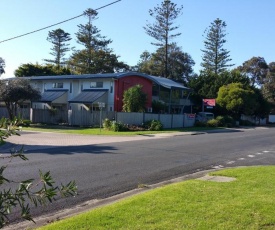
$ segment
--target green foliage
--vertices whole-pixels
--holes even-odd
[[[159,131],[163,129],[163,126],[161,122],[157,120],[153,120],[155,119],[147,121],[146,121],[144,125],[144,126],[147,130],[154,131]]]
[[[195,124],[196,127],[233,127],[235,123],[234,119],[230,116],[218,116],[214,119],[212,119],[205,122],[203,121],[196,121]]]
[[[128,130],[127,126],[121,123],[122,122],[111,121],[110,119],[106,118],[105,120],[104,118],[103,125],[104,129],[111,131],[117,132],[121,131],[125,131]]]
[[[16,77],[39,76],[46,76],[65,75],[70,75],[71,73],[71,72],[68,68],[64,67],[60,67],[53,65],[49,65],[51,64],[44,65],[28,63],[29,64],[23,64],[16,69],[14,73]]]
[[[109,130],[111,130],[112,125],[112,121],[110,119],[106,118],[105,120],[104,118],[103,124],[103,128]]]
[[[165,47],[158,48],[156,52],[150,54],[147,50],[139,57],[141,58],[137,66],[137,71],[151,75],[158,76],[165,76],[165,74],[167,78],[186,83],[193,74],[193,67],[195,63],[191,56],[187,53],[183,52],[181,48],[176,45],[176,43],[172,43],[168,48],[168,55],[167,74],[165,71]]]
[[[206,34],[204,44],[205,48],[206,49],[202,50],[203,54],[202,58],[203,62],[202,61],[201,65],[203,68],[203,72],[209,73],[213,73],[217,75],[223,72],[229,67],[234,66],[231,64],[227,64],[233,59],[230,59],[229,51],[228,51],[222,47],[226,42],[225,35],[226,37],[226,23],[218,18],[212,22],[208,29],[206,29],[205,34]]]
[[[263,85],[262,90],[264,97],[265,98],[271,103],[272,103],[275,108],[275,101],[275,62],[270,62],[268,66],[268,72]]]
[[[116,132],[125,131],[141,131],[145,130],[154,131],[159,131],[163,129],[163,126],[160,121],[156,120],[150,120],[146,122],[142,126],[134,125],[129,125],[123,124],[120,122],[112,121],[108,119],[105,119],[103,122],[103,127],[108,130]]]
[[[262,57],[252,57],[252,58],[246,61],[240,66],[237,68],[240,72],[245,74],[250,78],[252,87],[253,86],[258,85],[262,85],[265,81],[268,71],[268,66],[264,58]]]
[[[84,15],[88,20],[86,24],[84,25],[82,24],[78,25],[78,32],[76,33],[77,41],[77,42],[85,47],[85,49],[89,51],[94,50],[101,50],[99,49],[108,50],[107,46],[112,43],[112,39],[106,39],[106,37],[101,35],[100,36],[100,31],[93,23],[97,18],[98,12],[90,8],[85,11],[84,10]]]
[[[165,111],[166,108],[166,104],[164,102],[160,101],[153,100],[152,105],[152,109],[154,113],[159,113]]]
[[[20,104],[24,101],[30,100],[31,101],[35,100],[40,99],[41,96],[40,91],[32,87],[29,81],[29,80],[24,79],[20,78],[15,78],[17,79],[13,79],[6,82],[1,81],[0,84],[0,96],[2,101],[4,101],[8,111],[10,119],[13,119],[17,114],[17,110]]]
[[[53,63],[57,66],[59,67],[63,64],[65,64],[65,60],[64,57],[67,51],[68,53],[69,49],[70,51],[69,44],[66,43],[71,40],[70,34],[61,29],[57,29],[55,30],[49,31],[47,39],[47,41],[51,42],[53,45],[52,49],[51,47],[52,52],[50,54],[55,58],[53,59],[55,60],[45,59],[46,62]]]
[[[34,221],[31,214],[30,202],[36,206],[44,205],[49,202],[51,202],[58,196],[64,197],[71,196],[75,196],[77,188],[75,183],[76,182],[72,181],[65,185],[61,184],[61,186],[56,186],[50,172],[43,173],[41,170],[39,173],[39,178],[35,179],[26,179],[22,181],[17,182],[5,176],[5,171],[11,164],[14,158],[19,158],[25,161],[29,159],[23,154],[23,148],[10,150],[10,155],[2,155],[0,159],[4,162],[0,168],[0,215],[0,228],[7,224],[9,215],[13,212],[13,208],[19,207],[21,211],[21,217],[25,219],[30,221]],[[15,134],[18,135],[18,124],[22,123],[22,121],[16,119],[10,120],[3,118],[0,121],[0,137],[2,141],[10,136]]]
[[[235,121],[231,116],[227,116],[228,115],[224,116],[217,116],[216,118],[217,122],[218,120],[219,126],[226,127],[231,127],[235,125]]]
[[[262,118],[262,119],[268,116],[271,110],[271,103],[264,97],[263,92],[263,91],[257,88],[254,88],[254,93],[255,91],[256,100],[258,105],[259,106],[255,107],[255,110],[253,114],[254,115],[257,117]]]
[[[212,120],[208,120],[206,123],[206,126],[209,127],[218,127],[220,124],[218,120],[216,119],[210,119]]]
[[[19,124],[25,127],[29,127],[31,123],[31,120],[22,120],[22,124]]]
[[[78,25],[78,32],[76,33],[77,41],[80,45],[84,46],[84,49],[74,51],[68,62],[68,64],[75,74],[85,74],[108,73],[116,72],[122,70],[129,69],[128,65],[122,62],[118,61],[119,56],[115,55],[112,50],[108,48],[108,45],[112,43],[112,39],[106,39],[106,36],[101,36],[100,31],[93,23],[97,18],[98,12],[92,9],[89,9],[84,12],[84,14],[88,20],[86,24],[82,24]]]
[[[100,49],[102,50],[92,50],[94,49],[90,50],[92,51],[84,50],[75,51],[68,61],[68,64],[72,70],[74,74],[87,74],[106,73],[110,73],[128,70],[129,68],[130,67],[126,64],[122,62],[118,61],[119,56],[116,55],[111,51]],[[88,64],[86,61],[88,56],[91,61]]]
[[[239,119],[241,115],[242,114],[249,115],[253,115],[258,107],[259,107],[259,102],[258,102],[256,93],[249,87],[244,86],[240,83],[231,83],[231,84],[224,86],[222,86],[219,90],[217,100],[217,104],[226,109],[235,119]]]
[[[17,124],[21,122],[16,118],[16,117],[11,120],[7,119],[3,117],[0,120],[0,143],[1,143],[6,139],[12,135],[19,135],[17,131],[19,130]]]
[[[123,111],[126,112],[144,112],[145,110],[146,103],[147,99],[147,95],[142,91],[142,86],[140,85],[136,85],[124,91],[123,98]]]
[[[117,132],[122,131],[126,131],[127,129],[127,127],[123,124],[120,122],[118,122],[114,121],[113,123],[112,121],[111,130]]]
[[[195,121],[195,122],[194,126],[197,127],[206,127],[206,122],[199,121]]]
[[[160,76],[168,77],[168,52],[169,54],[168,48],[171,44],[170,40],[181,35],[182,34],[173,32],[180,27],[174,25],[174,21],[180,16],[183,8],[183,6],[177,7],[178,5],[169,0],[164,0],[159,7],[159,5],[153,9],[150,9],[149,12],[150,16],[154,18],[155,22],[152,24],[147,22],[146,26],[144,28],[146,32],[150,37],[154,38],[158,42],[153,42],[152,44],[159,47],[163,47],[164,51],[164,56],[163,54],[164,62],[164,66],[162,66],[164,73]]]

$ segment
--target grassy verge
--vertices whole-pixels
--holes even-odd
[[[142,135],[149,134],[179,132],[202,131],[214,129],[210,127],[193,127],[187,128],[171,129],[167,129],[160,131],[124,131],[126,132],[121,131],[119,132],[109,131],[102,128],[100,131],[100,128],[86,128],[72,127],[52,126],[39,126],[35,127],[23,127],[22,130],[25,131],[49,132],[66,133],[73,134],[94,135]]]
[[[208,181],[192,180],[163,187],[141,194],[109,206],[96,209],[92,211],[39,228],[43,230],[58,229],[162,229],[231,229],[275,229],[275,198],[274,194],[275,188],[275,166],[268,167],[254,167],[222,170],[211,174],[238,178],[234,182],[222,183]]]

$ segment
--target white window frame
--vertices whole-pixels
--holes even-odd
[[[103,82],[99,81],[95,81],[90,83],[90,88],[103,88]]]
[[[54,82],[53,84],[53,88],[57,89],[58,87],[59,89],[64,87],[64,86],[63,82]]]

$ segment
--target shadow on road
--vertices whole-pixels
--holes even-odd
[[[113,154],[120,154],[122,153],[113,152],[118,149],[111,146],[105,145],[92,145],[72,146],[52,146],[32,145],[24,145],[23,147],[25,155],[29,154],[38,153],[43,153],[52,155],[65,154],[63,155],[82,154]],[[15,150],[19,151],[20,150],[22,146],[9,143],[7,143],[5,148],[0,148],[0,153],[4,155],[6,154],[10,154],[10,150]]]

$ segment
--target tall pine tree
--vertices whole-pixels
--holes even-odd
[[[46,62],[54,64],[59,68],[60,68],[60,66],[65,64],[65,60],[64,57],[67,51],[68,52],[70,50],[69,45],[67,42],[71,40],[70,34],[61,29],[55,29],[57,30],[49,31],[47,41],[51,42],[53,45],[52,49],[51,47],[52,52],[50,53],[53,57],[54,55],[54,60],[48,59],[44,59]]]
[[[169,73],[168,72],[168,59],[169,45],[171,45],[171,40],[176,37],[181,35],[181,33],[172,33],[180,27],[176,25],[175,27],[174,22],[181,14],[183,7],[184,6],[177,7],[177,4],[174,3],[169,0],[164,0],[159,7],[159,5],[153,9],[149,9],[149,13],[155,20],[154,24],[147,23],[145,27],[144,28],[147,34],[157,40],[157,42],[153,42],[152,44],[159,47],[164,47],[165,52],[164,57],[164,65],[165,63],[164,70],[165,68],[164,77],[168,77]]]
[[[213,73],[217,75],[223,72],[229,67],[233,66],[233,64],[227,64],[233,59],[231,59],[229,54],[230,52],[223,48],[223,47],[226,42],[226,38],[225,40],[226,33],[225,31],[226,27],[226,23],[218,18],[213,22],[212,22],[210,26],[206,29],[204,33],[206,34],[204,43],[205,49],[201,50],[203,53],[201,66],[203,67],[203,72],[208,73]]]
[[[97,19],[97,13],[94,9],[89,9],[84,12],[84,15],[88,18],[88,22],[84,25],[78,25],[79,31],[76,33],[77,41],[79,44],[84,46],[84,49],[75,51],[69,60],[69,64],[73,71],[78,74],[101,73],[119,71],[122,69],[128,69],[128,66],[122,62],[118,62],[118,56],[114,55],[112,50],[107,47],[113,41],[110,39],[106,39],[106,37],[101,35],[100,31],[97,27],[93,25],[93,21]]]

